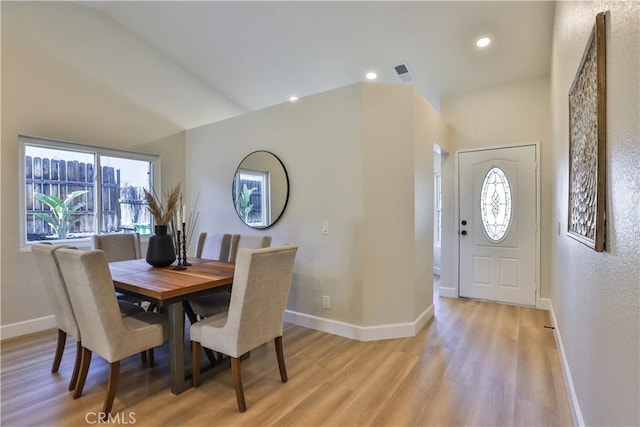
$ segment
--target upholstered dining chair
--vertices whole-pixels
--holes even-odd
[[[282,345],[283,319],[292,278],[292,273],[297,246],[288,244],[280,246],[258,249],[238,249],[230,306],[227,313],[201,320],[190,326],[194,388],[199,386],[200,368],[200,348],[204,347],[230,356],[232,373],[239,412],[247,411],[242,382],[240,366],[242,355],[274,338],[281,381],[286,383],[287,377]]]
[[[62,279],[58,264],[55,258],[54,253],[61,248],[70,247],[65,245],[59,246],[55,246],[48,244],[36,244],[31,247],[36,263],[38,269],[44,285],[45,292],[53,309],[57,327],[57,343],[51,372],[54,373],[58,372],[65,346],[67,336],[73,337],[76,341],[76,357],[73,372],[69,384],[69,390],[74,390],[80,364],[81,345],[80,332],[71,304],[71,303]]]
[[[241,248],[248,248],[253,249],[269,247],[273,237],[266,235],[251,235],[235,234],[229,238],[223,237],[212,237],[213,242],[220,242],[220,246],[219,255],[224,256],[227,251],[225,245],[229,242],[228,257],[228,262],[235,262],[237,250]],[[209,317],[228,310],[231,296],[227,289],[221,289],[221,291],[200,297],[189,301],[193,313],[201,318]],[[227,262],[227,260],[221,257],[222,258],[210,258]],[[213,250],[212,255],[219,251]],[[212,245],[215,249],[218,244]]]
[[[237,241],[238,235],[202,232],[199,236],[195,254],[196,258],[202,258],[228,262],[229,260],[229,254],[232,243],[232,240]]]
[[[138,233],[127,233],[119,234],[96,234],[92,235],[92,249],[100,249],[104,251],[109,262],[123,261],[126,260],[137,259],[142,258],[140,242],[140,238]]]
[[[257,249],[258,248],[265,248],[270,246],[272,241],[272,237],[268,235],[256,235],[241,234],[233,236],[236,238],[232,239],[229,255],[229,262],[235,262],[236,257],[238,249],[243,248]]]
[[[115,233],[111,234],[96,234],[92,235],[92,249],[99,249],[104,251],[109,262],[115,262],[142,258],[140,241],[140,237],[138,233]],[[133,296],[116,293],[118,299],[130,302],[141,306],[144,300]],[[153,305],[150,303],[150,309],[153,310]]]
[[[76,356],[73,370],[69,385],[69,390],[74,390],[80,365],[81,349],[81,335],[63,279],[55,254],[58,249],[67,248],[75,249],[75,247],[64,245],[53,246],[49,243],[35,244],[31,248],[35,258],[36,264],[40,273],[47,296],[53,309],[57,327],[57,343],[51,373],[58,372],[64,351],[67,335],[76,339]],[[128,316],[145,311],[139,307],[129,302],[123,301],[118,301],[121,316]]]
[[[229,256],[232,240],[237,240],[238,235],[215,233],[201,232],[199,236],[195,254],[196,258],[201,258],[227,262],[229,261]],[[214,312],[219,310],[215,307],[228,307],[229,295],[230,286],[220,287],[219,292],[189,301],[183,303],[184,309],[187,316],[192,324],[198,320],[198,316],[193,309],[192,303],[197,305],[197,312],[201,314],[212,311],[208,308],[213,307]]]
[[[73,396],[74,400],[82,395],[93,351],[109,362],[109,376],[106,396],[104,402],[102,414],[110,414],[117,387],[121,360],[138,353],[153,349],[165,343],[168,337],[165,316],[150,312],[143,312],[127,317],[121,317],[113,288],[113,281],[109,269],[107,256],[103,250],[81,251],[63,248],[55,252],[77,321],[82,339],[82,354],[80,370]]]

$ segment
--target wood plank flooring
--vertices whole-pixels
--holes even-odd
[[[150,369],[144,368],[138,356],[122,361],[119,387],[114,402],[112,424],[127,424],[139,426],[317,426],[486,426],[568,426],[572,424],[559,358],[552,330],[543,327],[551,324],[547,311],[471,300],[439,298],[436,302],[435,317],[416,337],[372,342],[359,342],[289,324],[285,325],[284,348],[289,380],[285,385],[280,382],[273,342],[258,349],[242,365],[248,411],[244,414],[238,413],[230,371],[225,371],[176,397],[169,390],[167,346],[156,351],[156,366]],[[108,365],[94,354],[83,397],[74,401],[67,389],[75,352],[75,343],[68,340],[59,374],[50,373],[56,338],[54,330],[1,342],[1,426],[75,426],[97,423],[94,413],[100,410],[106,389]]]

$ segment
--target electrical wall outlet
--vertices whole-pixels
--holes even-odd
[[[327,295],[323,295],[322,300],[322,307],[325,309],[329,309],[331,305],[330,298],[331,297]]]

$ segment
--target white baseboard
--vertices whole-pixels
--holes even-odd
[[[547,299],[549,307],[548,308],[554,328],[554,333],[561,360],[563,374],[569,399],[569,403],[573,420],[573,425],[582,427],[585,426],[572,378],[570,369],[564,348],[561,334],[553,308],[551,300]]]
[[[0,335],[1,339],[6,339],[37,332],[53,328],[56,328],[57,324],[54,315],[53,315],[43,317],[1,326],[0,329]]]
[[[371,326],[361,326],[335,320],[320,317],[288,310],[285,311],[285,321],[291,323],[301,326],[333,334],[360,341],[371,341],[415,336],[420,330],[434,315],[434,305],[432,304],[412,322]]]
[[[439,296],[441,297],[458,298],[458,293],[457,288],[452,287],[440,286],[438,289]]]
[[[539,298],[536,302],[536,307],[537,309],[546,310],[550,311],[551,303],[550,299],[546,298]]]

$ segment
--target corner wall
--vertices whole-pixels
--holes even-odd
[[[367,83],[348,86],[187,131],[186,175],[189,201],[199,198],[200,223],[197,231],[272,235],[274,243],[295,242],[299,247],[288,309],[294,320],[315,328],[363,340],[392,336],[412,335],[432,314],[432,203],[432,134],[438,130],[428,127],[431,113],[410,86]],[[291,188],[288,206],[278,223],[266,230],[249,229],[237,217],[231,199],[231,182],[237,166],[246,154],[259,149],[273,152],[282,160],[289,174]],[[331,296],[331,309],[321,308],[322,295]],[[329,221],[330,235],[320,235],[322,220]]]
[[[556,5],[552,56],[551,95],[554,185],[551,218],[554,224],[560,224],[561,233],[551,232],[551,299],[562,356],[578,423],[586,425],[640,426],[640,239],[638,229],[640,214],[640,84],[640,2],[560,2]],[[607,172],[606,235],[605,252],[598,253],[566,235],[568,211],[568,94],[598,12],[610,10],[606,19],[607,79]]]

